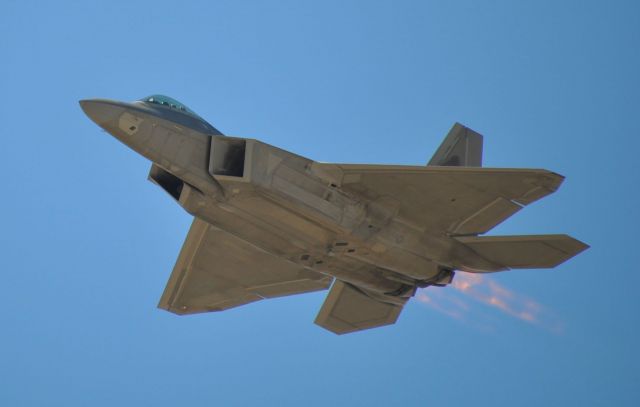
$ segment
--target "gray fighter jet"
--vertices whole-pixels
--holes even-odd
[[[158,306],[179,315],[224,310],[263,299],[330,289],[315,323],[335,333],[342,334],[395,323],[406,301],[421,287],[445,286],[453,282],[454,272],[485,273],[515,269],[552,268],[586,249],[587,245],[566,235],[481,236],[525,206],[557,190],[564,177],[546,170],[482,168],[482,135],[456,123],[427,166],[338,164],[320,163],[253,139],[226,136],[186,106],[166,96],[156,95],[132,102],[97,99],[79,101],[83,110],[92,120],[122,142],[152,162],[149,179],[163,189],[195,218]]]

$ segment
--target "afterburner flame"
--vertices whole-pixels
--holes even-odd
[[[435,287],[421,290],[416,296],[417,300],[427,305],[435,310],[458,320],[467,320],[473,312],[475,323],[483,324],[478,319],[476,314],[481,313],[467,303],[469,298],[523,321],[541,326],[556,332],[562,331],[562,326],[551,313],[540,304],[534,300],[509,289],[493,280],[486,275],[461,272],[457,272],[454,280],[450,286],[455,290],[442,289]]]

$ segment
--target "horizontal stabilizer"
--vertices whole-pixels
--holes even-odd
[[[589,246],[567,235],[531,235],[527,236],[475,236],[457,237],[456,239],[470,248],[485,259],[510,269],[520,269],[553,268],[587,249]]]
[[[337,334],[342,334],[391,324],[395,323],[402,309],[402,306],[376,300],[352,285],[336,279],[315,321],[317,325]]]
[[[458,123],[455,123],[432,158],[427,165],[430,166],[457,166],[482,167],[483,136],[478,133]]]

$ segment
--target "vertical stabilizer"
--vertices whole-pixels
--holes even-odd
[[[455,123],[440,146],[427,165],[430,166],[453,166],[482,167],[483,136],[476,132],[458,123]]]

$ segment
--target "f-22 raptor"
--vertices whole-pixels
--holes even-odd
[[[552,268],[586,249],[587,245],[567,235],[481,236],[527,205],[556,191],[564,177],[543,169],[499,169],[482,167],[482,135],[456,123],[426,166],[338,164],[320,163],[254,139],[226,136],[179,101],[158,94],[131,103],[99,98],[79,101],[87,116],[110,134],[152,162],[148,177],[195,217],[158,306],[179,315],[219,311],[270,298],[330,289],[315,322],[338,335],[395,323],[404,305],[420,287],[445,286],[452,283],[455,272],[485,273],[516,269]]]

